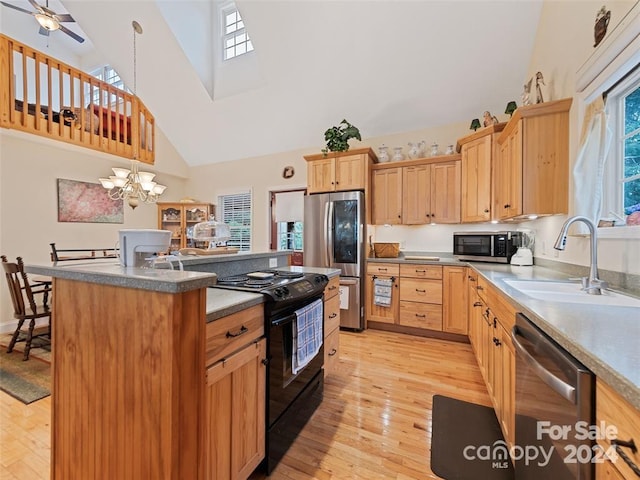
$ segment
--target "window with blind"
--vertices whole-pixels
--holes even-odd
[[[242,193],[227,195],[222,195],[218,197],[219,220],[230,226],[231,239],[227,242],[227,246],[236,247],[243,251],[247,251],[251,249],[251,224],[252,212],[251,191]]]

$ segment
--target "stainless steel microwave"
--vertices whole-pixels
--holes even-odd
[[[499,263],[510,263],[511,258],[521,244],[521,232],[514,231],[478,232],[455,232],[453,235],[453,255],[460,260],[492,262]]]

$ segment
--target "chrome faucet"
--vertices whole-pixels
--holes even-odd
[[[597,231],[595,225],[589,218],[582,216],[575,216],[566,220],[553,247],[558,250],[565,250],[568,229],[575,221],[580,221],[586,224],[590,232],[590,267],[589,276],[581,278],[583,288],[588,294],[597,295],[601,295],[601,290],[607,288],[608,284],[598,278],[597,261]]]

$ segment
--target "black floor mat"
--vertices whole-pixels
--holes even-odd
[[[516,477],[508,455],[508,446],[504,440],[494,409],[436,394],[433,398],[433,412],[431,454],[431,469],[437,475],[447,480],[512,480]]]

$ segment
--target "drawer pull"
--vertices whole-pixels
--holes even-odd
[[[480,302],[474,302],[473,306],[476,307],[482,306],[482,303]]]
[[[476,289],[481,291],[485,289],[481,286],[479,284],[476,288]]]
[[[335,313],[333,313],[329,315],[329,319],[332,319],[336,317],[338,315]]]
[[[231,331],[227,331],[226,336],[228,338],[233,338],[238,337],[248,332],[249,330],[248,328],[243,325],[242,325],[240,330],[236,333],[232,333]]]
[[[338,351],[334,348],[332,348],[330,352],[329,351],[328,356],[334,356],[337,352]]]
[[[263,358],[261,361],[262,364],[266,366],[267,364],[268,366],[269,360],[267,358]]]
[[[418,273],[426,273],[426,270],[420,270],[416,269],[415,272]]]
[[[426,293],[426,290],[422,289],[417,289],[416,287],[415,291],[419,293]]]
[[[328,287],[328,290],[335,290],[337,287],[335,285],[331,285],[333,286]]]
[[[633,453],[637,453],[638,450],[633,439],[625,441],[615,439],[611,441],[611,442],[614,447],[616,452],[636,475],[636,476],[640,477],[640,469],[626,453],[622,451],[621,447],[625,447],[630,449]]]
[[[419,318],[426,318],[426,315],[424,314],[417,314],[416,312],[415,316]]]
[[[387,269],[387,268],[378,267],[379,272],[380,271],[385,271],[386,273]]]

